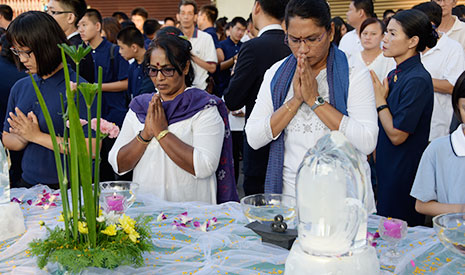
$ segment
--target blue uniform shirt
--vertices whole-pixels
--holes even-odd
[[[215,48],[219,48],[220,47],[219,44],[218,36],[216,32],[216,29],[214,27],[210,27],[203,30],[203,31],[211,35],[212,36],[215,47]]]
[[[421,157],[428,143],[433,105],[434,91],[431,76],[425,69],[421,62],[419,53],[398,65],[396,69],[390,72],[388,76],[389,84],[389,94],[387,98],[387,103],[393,118],[393,127],[410,134],[405,142],[399,145],[393,145],[380,122],[378,141],[376,149],[376,171],[378,179],[377,206],[378,214],[406,220],[412,226],[424,223],[424,217],[415,212],[415,199],[409,195]]]
[[[58,184],[58,179],[53,151],[37,144],[29,142],[25,148],[21,166],[23,170],[22,177],[28,184]],[[59,94],[63,93],[63,99],[66,101],[66,90],[65,85],[64,70],[62,69],[49,78],[43,79],[36,74],[33,76],[39,88],[48,108],[57,136],[63,136],[64,129],[64,125],[62,117],[62,111],[61,102]],[[34,90],[32,82],[29,76],[28,76],[17,81],[12,88],[8,102],[7,113],[11,112],[15,113],[15,107],[18,107],[25,115],[31,111],[37,116],[40,130],[45,133],[49,133],[43,113]],[[80,118],[87,120],[87,110],[83,96],[79,96],[80,100]],[[3,131],[8,132],[10,126],[7,120],[5,119]],[[70,67],[70,79],[76,79],[76,74]],[[87,137],[87,126],[84,126],[84,132]],[[95,118],[95,103],[92,112]],[[79,78],[81,82],[86,82],[83,78]],[[65,102],[65,109],[67,103]]]
[[[7,107],[10,90],[12,88],[16,81],[28,75],[24,72],[18,71],[18,70],[14,63],[9,62],[4,56],[0,56],[0,74],[2,77],[2,81],[0,81],[0,121],[4,121]]]
[[[219,48],[221,48],[224,54],[224,60],[227,60],[238,54],[239,51],[243,43],[239,41],[236,45],[229,36],[226,40],[220,42],[219,44]],[[217,78],[217,96],[222,97],[225,89],[228,87],[231,78],[231,74],[232,66],[231,68],[221,71],[219,71]]]
[[[432,141],[425,151],[421,159],[420,163],[410,195],[415,198],[423,202],[436,201],[440,203],[455,204],[465,204],[465,151],[465,137],[462,124],[451,135],[438,138]]]
[[[149,76],[145,74],[143,68],[143,64],[139,64],[135,61],[129,65],[128,78],[128,87],[130,94],[134,97],[144,93],[152,93],[156,90],[153,83]]]
[[[113,56],[113,60],[111,60],[110,50],[113,44],[103,37],[103,40],[98,47],[91,52],[95,68],[95,80],[98,81],[98,67],[101,66],[103,70],[103,83],[108,83],[123,80],[128,78],[128,72],[129,64],[119,53],[119,46],[114,47]],[[127,111],[130,97],[127,91],[120,92],[103,92],[102,103],[102,118],[114,123],[121,127],[123,121]]]

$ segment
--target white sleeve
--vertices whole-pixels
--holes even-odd
[[[131,170],[120,172],[118,172],[118,168],[117,157],[120,149],[134,139],[140,130],[142,130],[143,126],[139,121],[135,113],[130,109],[129,109],[126,115],[122,126],[119,134],[112,148],[109,153],[108,160],[114,171],[119,175],[124,175]]]
[[[247,141],[252,148],[256,150],[266,145],[280,136],[278,135],[273,139],[270,121],[271,117],[274,112],[270,88],[271,80],[275,72],[275,70],[270,69],[265,72],[264,78],[257,96],[256,102],[251,114],[246,123],[245,129]]]
[[[374,151],[377,142],[378,132],[377,114],[374,95],[374,91],[370,74],[367,69],[358,67],[358,71],[354,71],[354,76],[350,77],[349,90],[347,105],[348,116],[344,116],[340,124],[339,129],[359,151],[366,155],[367,155]]]
[[[194,164],[195,178],[205,178],[209,177],[215,173],[218,167],[220,159],[223,143],[225,132],[225,128],[224,123],[216,107],[212,107],[201,111],[195,115],[192,123],[193,137],[193,160]],[[232,133],[225,133],[229,135]]]
[[[451,85],[455,85],[458,78],[465,69],[465,54],[462,48],[459,43],[455,41],[451,41],[451,43],[454,42],[454,44],[450,44],[448,51],[449,52],[447,61],[444,63],[448,65],[443,72],[443,76]]]
[[[218,63],[217,54],[213,39],[210,35],[206,34],[205,38],[205,42],[203,43],[205,48],[203,50],[203,55],[201,58],[206,62],[211,62]]]

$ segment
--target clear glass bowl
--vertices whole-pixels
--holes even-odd
[[[250,222],[256,221],[263,222],[270,221],[274,221],[275,216],[279,214],[283,216],[284,220],[288,225],[289,228],[295,228],[296,208],[296,201],[295,197],[289,195],[277,194],[256,194],[247,196],[241,199],[240,202],[243,212]]]
[[[465,257],[465,213],[451,213],[439,215],[433,218],[433,225],[438,237],[444,246],[453,252],[460,256]]]
[[[105,182],[100,182],[100,194],[99,201],[100,205],[103,209],[103,211],[108,212],[114,211],[115,213],[120,214],[124,213],[135,201],[135,193],[139,186],[137,183],[129,181],[107,181]]]

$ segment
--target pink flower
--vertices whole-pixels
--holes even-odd
[[[200,222],[196,221],[193,223],[194,227],[196,227],[198,231],[199,230],[205,232],[207,232],[207,230],[209,226],[209,220],[207,219],[202,225]]]
[[[80,119],[80,123],[82,127],[83,126],[89,123],[85,120],[84,119]],[[66,123],[66,127],[69,128],[69,120],[67,120]]]
[[[167,219],[167,218],[162,211],[158,216],[156,220],[158,222],[162,221],[163,220]]]
[[[100,130],[103,135],[107,135],[111,138],[115,138],[118,136],[119,132],[119,127],[113,123],[107,121],[103,119],[101,119],[100,122]],[[91,121],[91,128],[95,131],[96,131],[97,125],[97,119],[95,118],[94,117]]]
[[[181,223],[175,220],[174,220],[172,224],[174,226],[171,228],[176,229],[185,228],[187,227],[186,224]]]
[[[187,212],[183,212],[185,213],[182,213],[178,216],[181,222],[181,223],[185,224],[185,225],[193,220],[193,218],[187,216]]]
[[[214,217],[210,220],[209,221],[208,226],[212,226],[217,224],[218,222],[216,217]]]

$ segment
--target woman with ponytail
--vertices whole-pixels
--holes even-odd
[[[438,36],[429,19],[424,13],[417,10],[406,10],[394,15],[387,26],[387,32],[383,40],[383,56],[395,58],[397,68],[389,73],[387,79],[379,81],[375,73],[371,71],[375,93],[375,98],[379,121],[379,133],[376,151],[376,169],[378,178],[377,203],[377,214],[406,220],[410,226],[424,224],[424,217],[415,211],[415,199],[409,195],[422,154],[428,144],[434,95],[432,78],[421,63],[420,54],[426,47],[433,48],[436,44]]]

